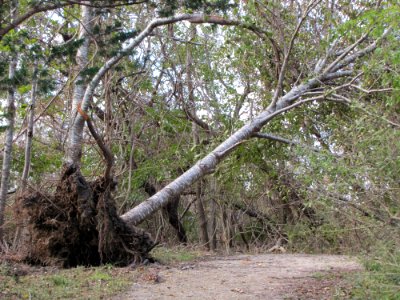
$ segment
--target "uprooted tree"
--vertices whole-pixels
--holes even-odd
[[[122,265],[145,260],[155,243],[148,234],[136,226],[177,198],[195,182],[214,172],[220,162],[236,149],[251,139],[266,139],[292,144],[296,142],[260,131],[278,117],[303,106],[317,106],[321,103],[333,103],[344,106],[354,105],[353,95],[358,93],[385,92],[386,89],[372,91],[362,85],[363,63],[396,32],[395,10],[390,3],[382,2],[368,8],[368,12],[374,16],[359,19],[360,30],[354,32],[357,36],[347,38],[343,30],[335,32],[331,24],[323,24],[318,40],[324,41],[322,49],[315,50],[315,57],[305,61],[295,79],[289,73],[296,49],[296,44],[304,34],[318,28],[308,28],[323,14],[335,16],[333,11],[325,12],[325,1],[311,0],[294,9],[291,2],[282,4],[279,10],[298,13],[292,21],[294,27],[280,37],[277,29],[280,25],[278,21],[267,29],[261,22],[248,20],[255,8],[259,14],[269,9],[258,3],[242,3],[242,11],[230,12],[231,6],[220,4],[224,12],[219,15],[215,5],[200,1],[190,7],[178,7],[176,3],[169,3],[157,12],[149,3],[150,18],[157,13],[163,17],[154,17],[143,26],[139,20],[145,18],[135,8],[142,31],[127,33],[118,46],[98,59],[96,49],[101,37],[95,37],[99,19],[109,16],[118,20],[107,3],[82,1],[70,9],[80,9],[79,28],[74,37],[68,37],[57,49],[75,43],[72,91],[65,156],[60,178],[52,194],[27,188],[19,194],[16,207],[18,217],[28,223],[29,239],[24,241],[29,248],[28,259],[36,263],[56,263],[64,266],[91,265],[110,262]],[[162,38],[162,32],[166,32],[169,40],[180,41],[173,34],[174,26],[179,26],[184,21],[189,22],[192,28],[206,24],[222,27],[236,28],[270,45],[276,76],[271,85],[267,100],[258,109],[258,115],[254,117],[192,166],[184,169],[178,177],[145,201],[119,216],[113,196],[117,187],[114,169],[114,157],[111,143],[105,140],[94,122],[91,111],[102,112],[109,104],[100,105],[93,100],[108,90],[107,84],[113,70],[123,65],[125,57],[131,58],[137,52],[152,52],[151,39]],[[193,125],[203,129],[209,139],[218,139],[218,130],[200,119],[196,112],[190,53],[187,57],[186,73],[187,87],[182,86],[183,70],[176,62],[170,63],[177,79],[174,93],[179,94],[186,115]],[[13,136],[15,80],[14,80],[17,57],[10,55],[9,65],[8,114],[9,123],[4,151],[0,201],[0,229],[2,225],[9,178]],[[85,124],[97,146],[105,164],[103,175],[99,178],[89,182],[81,172],[83,153]],[[13,1],[11,7],[10,24],[0,31],[3,43],[12,28],[18,28],[17,1]],[[233,114],[236,119],[249,93],[246,87],[243,96],[237,104]],[[112,121],[106,120],[105,130],[114,130]],[[68,25],[63,24],[59,32],[68,35]],[[42,60],[49,64],[51,59],[42,54]],[[158,49],[165,52],[166,46],[161,42]],[[140,47],[145,41],[149,44],[146,50]],[[337,12],[337,21],[346,19]],[[136,3],[120,3],[128,10],[129,5]],[[99,17],[100,9],[107,10]],[[176,45],[170,49],[179,51]],[[170,54],[169,61],[176,59]],[[213,122],[214,127],[218,127],[218,122]],[[43,11],[57,8],[47,7]],[[191,98],[185,103],[185,96]],[[65,6],[73,5],[65,1]],[[27,138],[32,131],[27,130]],[[130,157],[131,166],[134,160]],[[178,13],[184,10],[188,13]]]

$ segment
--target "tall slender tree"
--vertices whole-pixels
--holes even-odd
[[[16,86],[15,77],[17,65],[17,53],[10,53],[9,64],[7,99],[7,126],[3,159],[1,179],[0,190],[0,244],[3,243],[4,233],[4,224],[5,210],[8,190],[10,179],[10,175],[12,159],[12,150],[14,133],[15,113],[15,108]],[[16,0],[12,0],[10,7],[10,14],[14,20],[17,13],[17,7],[18,3]]]

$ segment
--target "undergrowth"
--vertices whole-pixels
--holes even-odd
[[[156,247],[151,253],[154,258],[158,261],[164,264],[170,264],[195,260],[197,258],[207,255],[205,252],[197,249],[192,249],[189,247],[175,247],[171,248],[161,247]]]
[[[389,247],[388,245],[380,246],[379,249],[374,250],[373,254],[366,255],[363,260],[363,264],[366,271],[358,273],[352,293],[352,299],[370,299],[393,300],[400,300],[400,252],[398,246],[392,244]]]

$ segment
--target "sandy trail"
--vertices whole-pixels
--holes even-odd
[[[155,266],[145,268],[141,271],[137,281],[128,292],[113,299],[206,299],[230,300],[235,299],[328,299],[332,298],[338,287],[344,284],[340,278],[343,273],[356,271],[362,268],[356,260],[350,257],[333,255],[278,254],[268,254],[264,255],[246,255],[210,258],[204,261],[181,264],[173,267]]]

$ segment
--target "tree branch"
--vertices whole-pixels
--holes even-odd
[[[289,46],[285,51],[284,59],[279,74],[278,82],[275,89],[273,98],[271,102],[270,106],[273,107],[275,106],[278,99],[281,94],[283,83],[285,76],[289,59],[294,43],[295,40],[303,23],[312,9],[312,8],[316,6],[320,1],[311,0],[308,4],[305,11],[297,25],[293,34],[290,41]]]
[[[102,139],[99,134],[98,134],[92,121],[89,117],[86,121],[89,130],[94,139],[101,150],[106,161],[106,166],[107,164],[106,170],[104,176],[104,177],[108,182],[111,178],[111,170],[114,162],[114,158],[110,150],[104,143]]]
[[[252,134],[252,137],[260,138],[265,139],[267,139],[280,142],[285,144],[292,145],[296,145],[300,143],[294,141],[277,136],[271,134],[265,133],[261,133],[257,132],[257,133]]]

